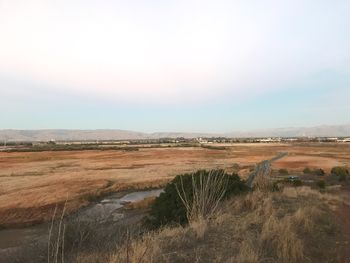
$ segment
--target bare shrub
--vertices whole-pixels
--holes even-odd
[[[206,177],[204,173],[200,173],[197,181],[192,174],[192,198],[186,193],[182,179],[181,180],[180,186],[176,185],[176,189],[178,194],[186,209],[187,218],[189,222],[196,221],[200,221],[208,218],[214,215],[218,208],[219,203],[225,195],[227,183],[227,180],[224,179],[224,172],[221,170],[217,170],[213,171],[210,171]]]
[[[298,190],[295,188],[290,187],[287,187],[283,188],[282,194],[287,197],[290,198],[297,198],[298,196]],[[300,189],[299,187],[299,191],[300,193]],[[302,186],[301,188],[303,188]]]
[[[249,189],[237,174],[230,174],[221,169],[209,171],[205,170],[199,170],[193,173],[187,173],[178,175],[165,187],[164,192],[157,197],[151,207],[150,215],[147,221],[149,226],[154,229],[167,225],[186,225],[190,221],[200,217],[209,218],[216,212],[219,203],[222,199],[226,199],[232,196],[236,196],[240,195]]]
[[[55,263],[60,262],[64,262],[65,255],[64,253],[65,243],[64,245],[65,237],[65,230],[66,226],[63,221],[64,219],[67,201],[67,198],[66,201],[62,209],[62,210],[58,223],[57,229],[54,228],[54,222],[57,210],[57,205],[55,208],[52,219],[49,231],[48,239],[47,260],[48,263],[52,262]]]
[[[254,210],[255,209],[261,205],[261,201],[268,195],[266,194],[268,193],[257,190],[256,190],[241,198],[237,198],[233,203],[234,208],[238,213],[244,211]]]

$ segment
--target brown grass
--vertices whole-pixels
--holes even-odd
[[[320,198],[319,192],[309,189],[301,191],[303,199],[288,196],[288,188],[285,192],[271,193],[257,191],[231,200],[222,205],[220,214],[210,220],[193,221],[188,227],[165,228],[153,233],[148,234],[140,239],[133,240],[129,243],[128,254],[126,246],[121,246],[109,260],[109,262],[126,262],[128,256],[129,262],[250,262],[328,262],[336,260],[339,250],[333,239],[332,231],[336,233],[337,226],[324,219],[332,216],[326,201],[331,197]],[[317,239],[312,238],[317,234]]]
[[[270,159],[279,152],[289,152],[289,155],[273,164],[273,169],[285,168],[300,171],[307,166],[311,168],[322,168],[328,172],[333,165],[350,165],[350,145],[325,145],[313,144],[306,145],[280,144],[231,144],[226,146],[225,150],[186,147],[184,148],[144,149],[135,152],[109,151],[28,152],[10,153],[0,152],[0,215],[0,226],[11,226],[26,225],[50,219],[51,212],[57,204],[63,204],[68,194],[67,208],[66,212],[69,213],[88,204],[90,199],[114,191],[132,188],[152,187],[163,184],[178,174],[203,169],[223,168],[229,171],[237,168],[232,164],[236,163],[242,168],[238,172],[245,177],[249,172],[249,167],[265,159]],[[300,160],[306,162],[301,165]]]

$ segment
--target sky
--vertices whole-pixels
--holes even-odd
[[[36,1],[0,0],[0,129],[120,129],[146,132],[167,131],[196,132],[223,132],[284,127],[350,123],[350,0],[264,0],[224,0],[208,1],[188,0],[166,1],[146,0],[112,1],[84,0]]]

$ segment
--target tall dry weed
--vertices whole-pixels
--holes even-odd
[[[257,190],[254,191],[242,197],[236,198],[233,202],[233,206],[236,212],[239,213],[246,211],[254,210],[261,206],[261,201],[265,199],[266,198],[268,194],[265,192]]]
[[[315,228],[315,220],[321,216],[321,211],[316,207],[301,207],[295,213],[294,212],[293,219],[296,225],[300,227],[305,231],[311,233]]]
[[[296,262],[303,259],[303,244],[301,239],[299,239],[293,226],[293,222],[291,221],[290,217],[286,217],[281,220],[272,214],[263,225],[260,240],[263,248],[268,251],[271,255],[276,257],[282,262]]]
[[[64,222],[64,219],[68,197],[67,198],[62,209],[61,214],[59,218],[57,229],[54,229],[55,218],[57,211],[58,206],[56,206],[53,215],[48,235],[47,254],[47,262],[50,263],[50,262],[55,263],[61,262],[64,263],[65,255],[65,242],[64,244],[65,238],[65,234],[66,226]]]
[[[208,227],[208,222],[204,219],[200,219],[196,221],[191,221],[190,223],[190,227],[194,232],[198,240],[203,240]]]
[[[134,263],[144,262],[145,263],[152,262],[156,262],[157,258],[160,253],[158,239],[150,235],[146,235],[140,240],[127,240],[125,245],[119,248],[115,254],[110,257],[109,263],[117,263],[121,262]]]
[[[197,181],[192,174],[192,197],[186,193],[182,179],[181,180],[180,186],[176,185],[176,189],[178,194],[186,209],[187,217],[189,222],[193,221],[197,221],[204,220],[214,215],[218,208],[220,202],[224,196],[226,191],[227,185],[227,181],[224,176],[224,171],[218,170],[214,170],[209,172],[207,177],[204,172],[200,173]]]

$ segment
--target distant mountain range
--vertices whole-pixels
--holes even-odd
[[[243,132],[234,132],[225,135],[231,137],[345,137],[350,136],[350,124],[345,125],[323,125],[311,127],[292,127],[284,128],[268,129],[251,131]]]
[[[146,133],[131,131],[111,129],[87,130],[50,129],[42,130],[14,130],[8,129],[4,130],[0,130],[0,141],[38,141],[61,140],[118,140],[147,139],[170,138],[184,137],[184,138],[207,137],[279,137],[301,137],[305,136],[310,137],[343,137],[350,136],[350,124],[346,125],[326,125],[311,127],[295,127],[271,129],[225,133],[192,133],[170,132]]]

